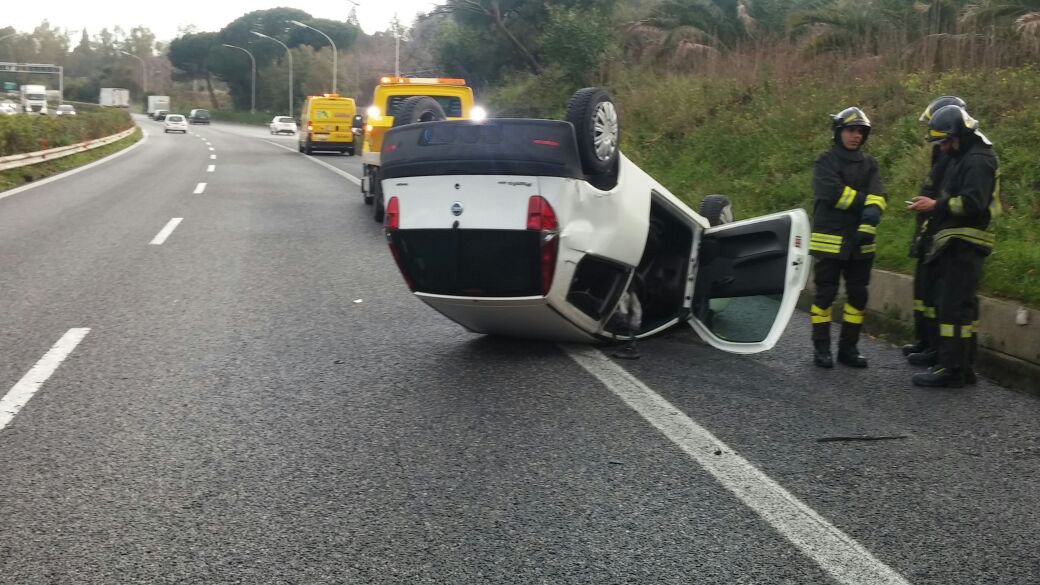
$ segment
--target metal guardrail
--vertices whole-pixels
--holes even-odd
[[[138,127],[134,126],[120,133],[71,145],[27,153],[21,153],[0,158],[0,171],[35,164],[49,160],[53,160],[74,154],[87,151],[115,142],[130,135]]]

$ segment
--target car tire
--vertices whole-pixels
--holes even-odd
[[[378,179],[378,171],[373,171],[369,187],[370,192],[373,198],[373,218],[378,223],[383,223],[385,214],[384,201],[381,183]]]
[[[582,88],[574,93],[567,104],[565,119],[573,125],[579,153],[585,174],[593,176],[608,175],[615,171],[619,157],[619,150],[621,134],[620,118],[615,105],[610,95],[605,89],[597,87]]]
[[[304,148],[303,152],[308,155],[312,155],[313,153],[313,149],[311,145],[309,138],[304,144]]]
[[[395,111],[393,127],[397,127],[415,123],[445,120],[447,117],[443,109],[435,99],[427,96],[413,96],[402,101]]]
[[[302,143],[298,143],[298,150],[300,153],[304,153],[304,148]]]
[[[374,201],[374,196],[372,190],[373,178],[373,174],[366,165],[363,168],[363,173],[365,177],[365,182],[364,184],[368,186],[367,190],[362,189],[363,200],[366,205],[372,205]]]
[[[711,227],[734,222],[732,206],[730,201],[726,196],[718,194],[707,195],[702,201],[698,213],[709,221]]]

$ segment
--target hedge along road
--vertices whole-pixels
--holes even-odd
[[[914,391],[893,347],[867,341],[868,371],[817,371],[808,362],[804,314],[775,351],[749,358],[719,353],[682,331],[642,344],[643,360],[618,365],[593,349],[485,338],[467,333],[421,305],[406,291],[368,209],[345,178],[256,136],[228,127],[193,127],[188,135],[165,135],[145,122],[148,143],[105,164],[0,201],[0,298],[15,300],[0,315],[0,393],[8,392],[55,360],[60,338],[89,329],[0,432],[0,514],[3,536],[0,582],[118,582],[141,581],[433,582],[968,583],[1030,583],[1040,579],[1032,548],[1040,520],[1033,504],[1040,408],[1036,401],[985,382],[960,392]],[[826,440],[865,435],[905,437],[886,441]],[[353,164],[349,157],[321,157],[333,164]]]

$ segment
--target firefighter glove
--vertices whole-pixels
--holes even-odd
[[[881,222],[882,211],[877,205],[868,205],[863,210],[861,216],[861,223],[876,226]]]

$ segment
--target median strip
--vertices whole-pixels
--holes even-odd
[[[42,386],[90,331],[90,328],[74,328],[67,331],[51,348],[8,392],[0,401],[0,431],[4,428]]]
[[[150,245],[162,245],[172,233],[183,219],[184,218],[172,218],[153,239],[150,243]]]

